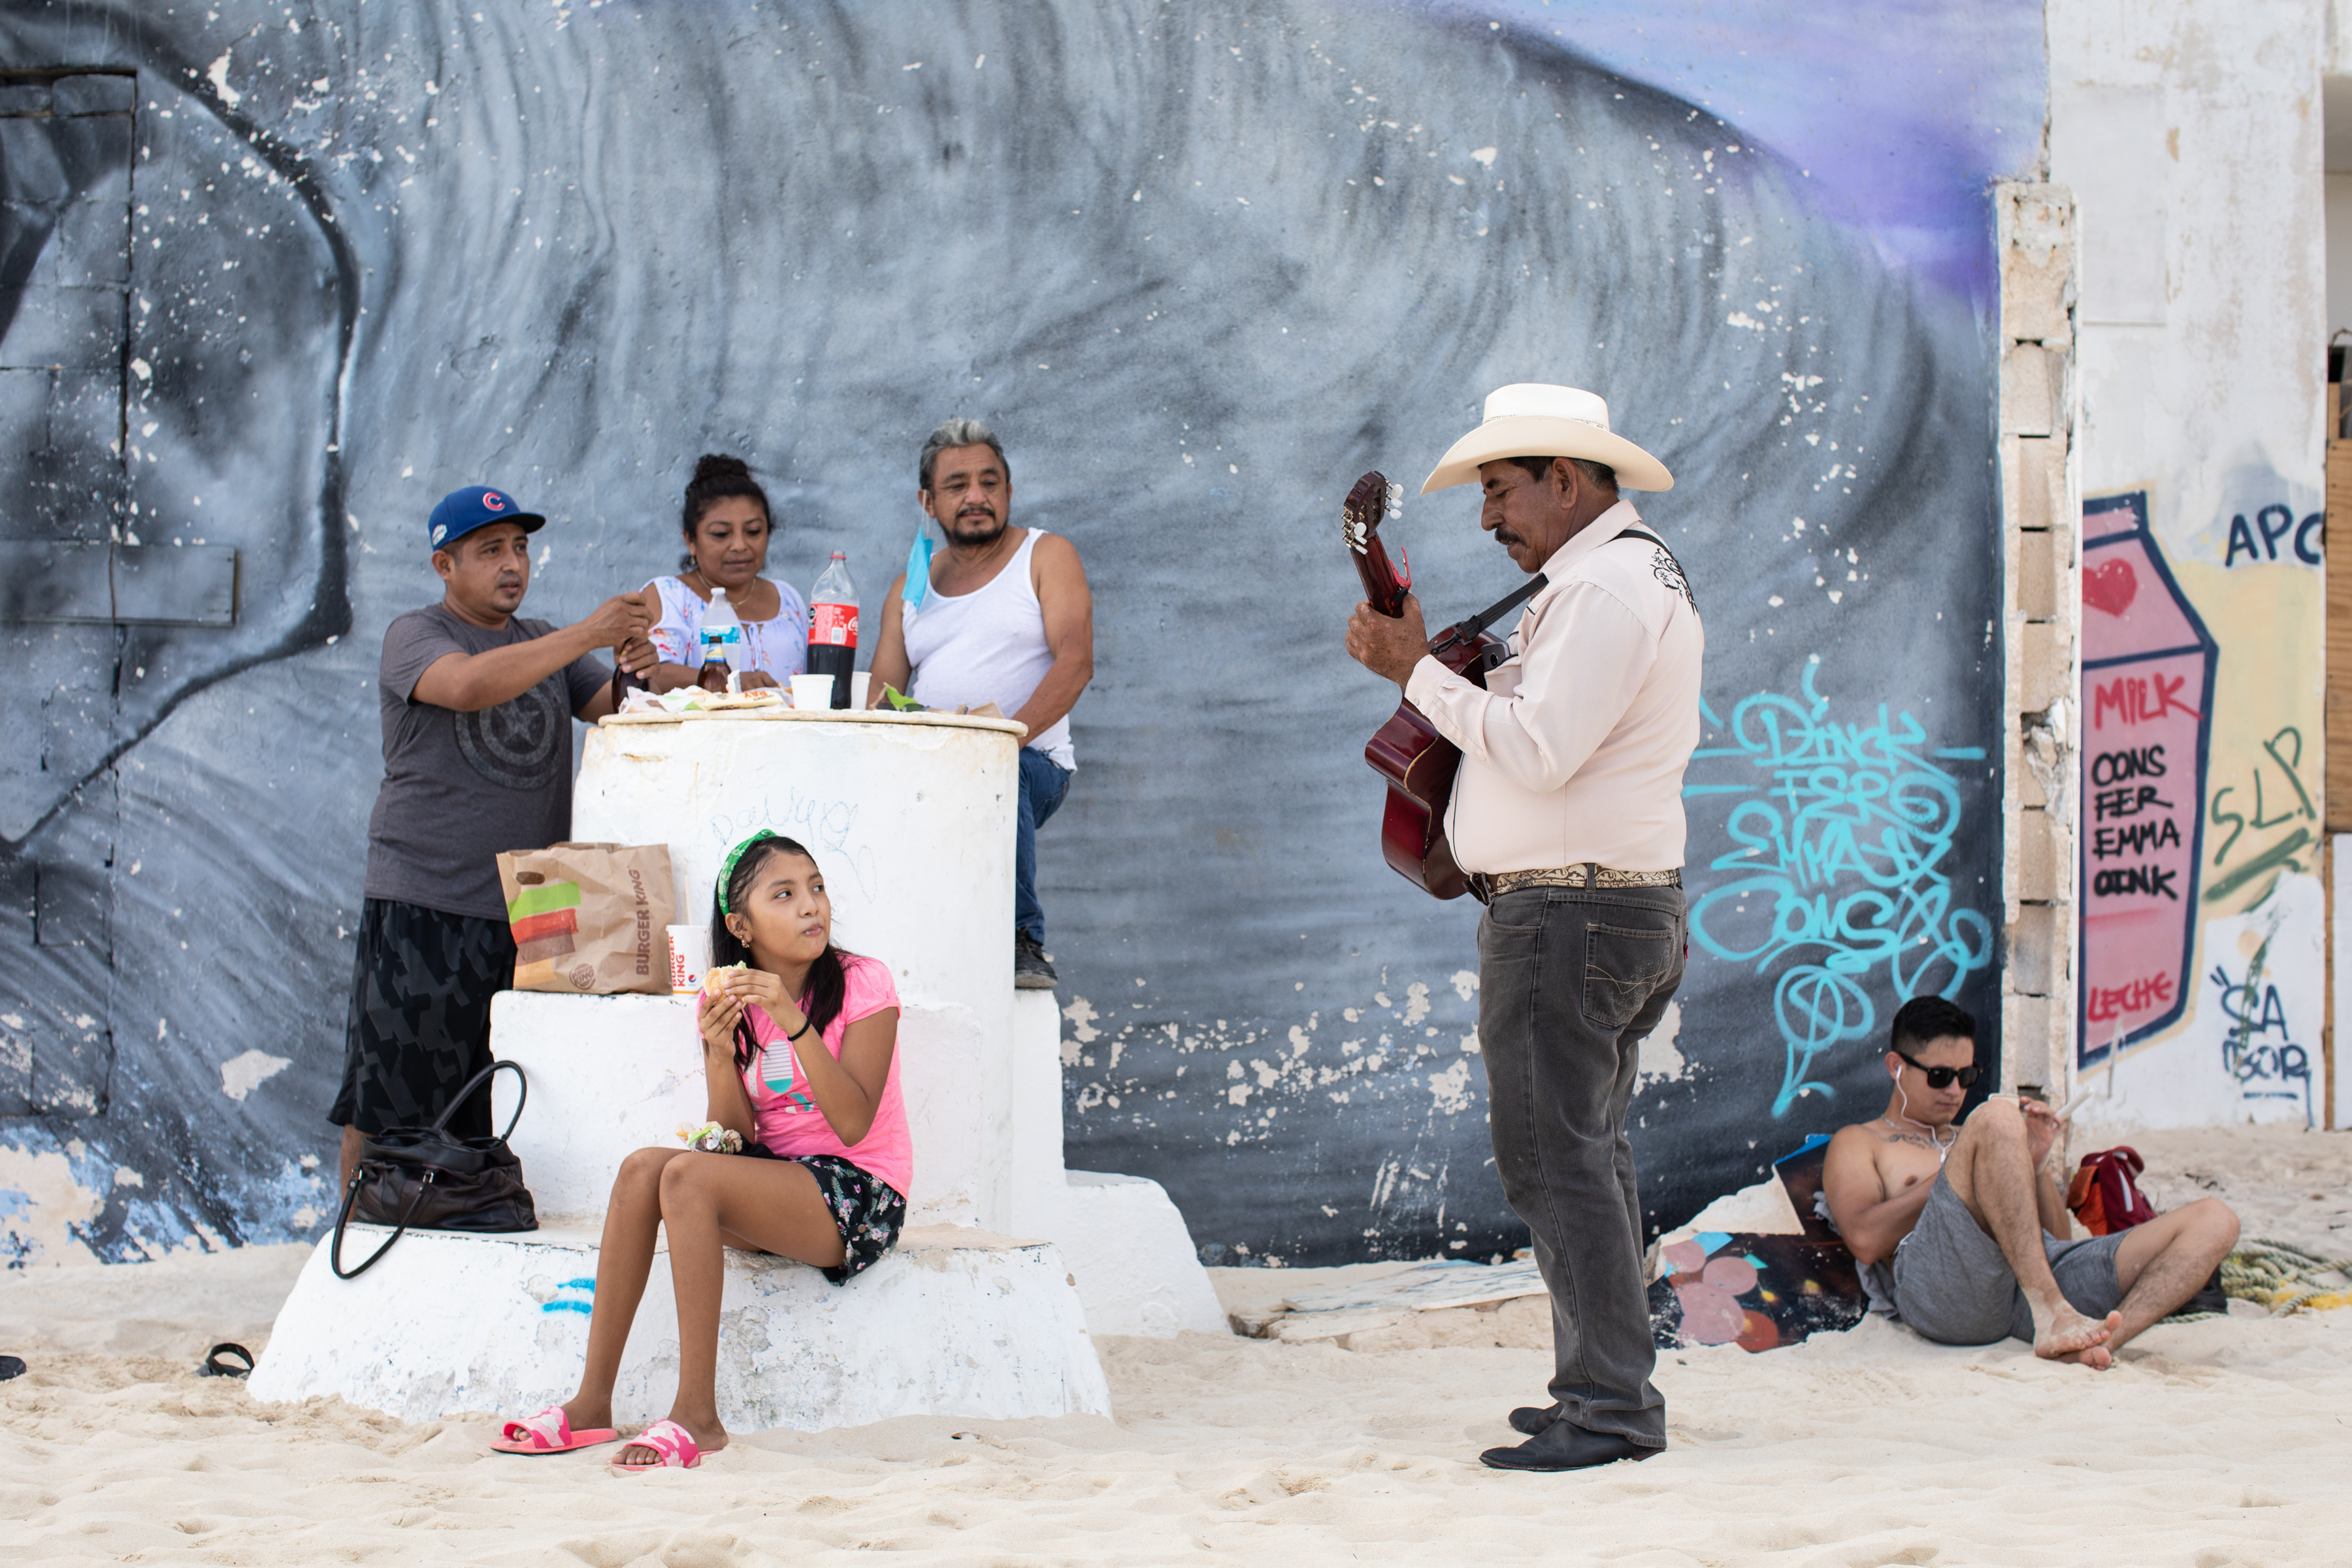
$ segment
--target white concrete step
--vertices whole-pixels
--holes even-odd
[[[1230,1331],[1181,1215],[1159,1184],[1137,1176],[1064,1171],[1058,1019],[1052,993],[1025,991],[1013,1000],[1005,1116],[991,1120],[977,1066],[990,1054],[960,1010],[906,1006],[900,1020],[901,1076],[914,1146],[915,1179],[908,1207],[911,1224],[977,1224],[1053,1241],[1076,1279],[1092,1333],[1171,1336],[1182,1331]],[[545,1225],[585,1225],[595,1235],[620,1162],[639,1146],[677,1147],[677,1128],[705,1120],[707,1095],[692,1000],[647,995],[586,996],[508,992],[492,1002],[494,1052],[525,1068],[530,1095],[510,1141]],[[516,1100],[511,1074],[494,1079],[495,1122],[504,1128]]]
[[[1076,1171],[1066,1173],[1059,1216],[1037,1228],[1054,1238],[1076,1279],[1091,1333],[1171,1337],[1184,1331],[1224,1334],[1232,1331],[1181,1213],[1160,1184],[1144,1177]]]
[[[894,1253],[842,1288],[803,1264],[730,1250],[723,1294],[717,1390],[721,1417],[731,1431],[814,1430],[924,1413],[1000,1419],[1111,1413],[1108,1392],[1068,1269],[1054,1247],[960,1226],[909,1227]],[[413,1422],[461,1413],[525,1415],[572,1395],[583,1363],[599,1239],[595,1227],[558,1226],[507,1237],[413,1230],[371,1271],[349,1282],[332,1276],[324,1241],[308,1262],[248,1384],[255,1397],[279,1402],[331,1394]],[[657,1252],[614,1390],[615,1420],[638,1425],[667,1413],[673,1398],[679,1347],[667,1249]],[[388,1231],[354,1225],[346,1241],[345,1264],[368,1256]]]

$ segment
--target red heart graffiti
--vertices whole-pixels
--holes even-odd
[[[2082,596],[2084,604],[2110,615],[2120,616],[2126,611],[2136,596],[2137,585],[2136,574],[2128,562],[2120,559],[2109,561],[2083,574]]]

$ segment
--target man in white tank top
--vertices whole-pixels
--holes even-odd
[[[1002,444],[986,425],[958,417],[942,424],[929,437],[920,454],[919,503],[946,535],[947,549],[930,561],[925,581],[895,580],[886,598],[880,639],[872,665],[874,702],[887,683],[929,708],[977,707],[991,702],[1028,729],[1020,755],[1015,867],[1014,983],[1018,988],[1052,988],[1057,977],[1044,951],[1045,919],[1036,891],[1035,831],[1060,805],[1076,765],[1067,717],[1092,674],[1091,595],[1078,553],[1067,540],[1037,529],[1010,527],[1011,483]]]

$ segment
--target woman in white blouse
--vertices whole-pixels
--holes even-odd
[[[772,532],[768,497],[740,458],[708,454],[699,458],[685,493],[681,526],[688,552],[678,575],[656,577],[642,591],[643,602],[656,619],[648,636],[661,661],[644,677],[656,693],[699,683],[723,689],[725,674],[716,668],[705,672],[699,643],[702,620],[715,588],[723,588],[742,626],[741,688],[780,687],[805,668],[809,611],[793,587],[761,577]]]

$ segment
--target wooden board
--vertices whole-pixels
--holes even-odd
[[[1476,1306],[1546,1291],[1534,1262],[1515,1260],[1491,1265],[1447,1260],[1428,1263],[1368,1281],[1306,1289],[1287,1298],[1285,1304],[1293,1313],[1372,1310],[1432,1310]]]
[[[2337,547],[2326,551],[2326,742],[2324,816],[2330,832],[2352,831],[2352,787],[2337,790],[2325,786],[2338,778],[2352,786],[2352,441],[2331,440],[2327,446],[2326,523],[2326,538]]]

